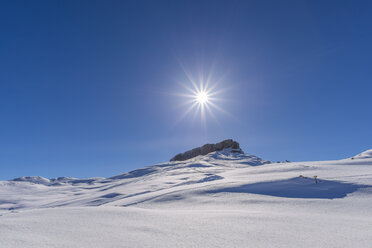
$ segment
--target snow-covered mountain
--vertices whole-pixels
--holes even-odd
[[[109,178],[98,178],[82,179],[61,177],[54,179],[48,179],[41,177],[23,177],[8,181],[0,181],[0,247],[202,247],[372,247],[372,153],[372,149],[351,158],[335,161],[272,163],[252,155],[232,152],[230,148],[182,161],[176,161],[150,166]]]

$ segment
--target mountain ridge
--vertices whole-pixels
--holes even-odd
[[[46,185],[52,185],[57,186],[66,183],[76,184],[77,183],[91,183],[95,181],[123,179],[136,177],[151,173],[156,171],[151,168],[170,166],[186,160],[178,161],[173,161],[169,161],[171,162],[152,165],[130,171],[117,175],[106,178],[102,177],[83,178],[67,177],[48,178],[41,176],[23,176],[8,180],[9,181],[23,182],[27,182]],[[239,158],[248,157],[252,159],[250,163],[246,164],[251,166],[256,165],[261,165],[273,162],[265,160],[258,157],[254,155],[247,154],[242,152],[235,152],[234,148],[224,148],[223,150],[211,152],[207,154],[203,155],[199,155],[191,158],[189,162],[194,162],[208,158],[221,159],[223,160],[229,158],[229,160]],[[352,159],[367,159],[372,158],[372,149],[369,149],[358,154],[350,158]],[[219,142],[221,143],[225,141]]]

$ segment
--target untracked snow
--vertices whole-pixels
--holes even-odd
[[[13,180],[0,182],[0,247],[181,247],[353,247],[372,248],[372,149],[351,158],[335,161],[271,163],[252,155],[233,153],[226,150],[179,162],[172,162],[150,166],[109,178],[99,178],[83,179],[60,177],[55,179],[48,179],[41,177],[23,177]]]

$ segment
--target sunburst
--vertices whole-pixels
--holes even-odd
[[[184,101],[184,105],[189,105],[179,120],[183,119],[193,113],[195,119],[198,115],[203,124],[205,124],[207,117],[211,117],[218,122],[218,121],[214,113],[216,111],[227,112],[217,105],[217,102],[223,99],[216,97],[224,90],[217,90],[218,81],[212,84],[209,76],[205,81],[201,78],[199,82],[194,80],[188,76],[189,81],[188,85],[183,83],[181,84],[189,93],[177,94],[188,99]]]

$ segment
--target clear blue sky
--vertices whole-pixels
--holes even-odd
[[[371,148],[372,134],[372,1],[112,1],[0,1],[0,179],[4,180],[25,175],[89,177],[102,176],[107,177],[152,164],[167,161],[177,153],[204,144],[232,138],[239,142],[244,151],[274,161],[288,159],[292,161],[342,159]],[[195,76],[208,73],[213,67],[212,81],[221,81],[218,87],[225,90],[219,96],[225,101],[217,103],[230,114],[214,111],[217,120],[208,117],[204,127],[191,115],[179,121],[186,108],[178,107],[185,99],[173,93],[185,93],[179,82],[189,85],[182,66]]]

